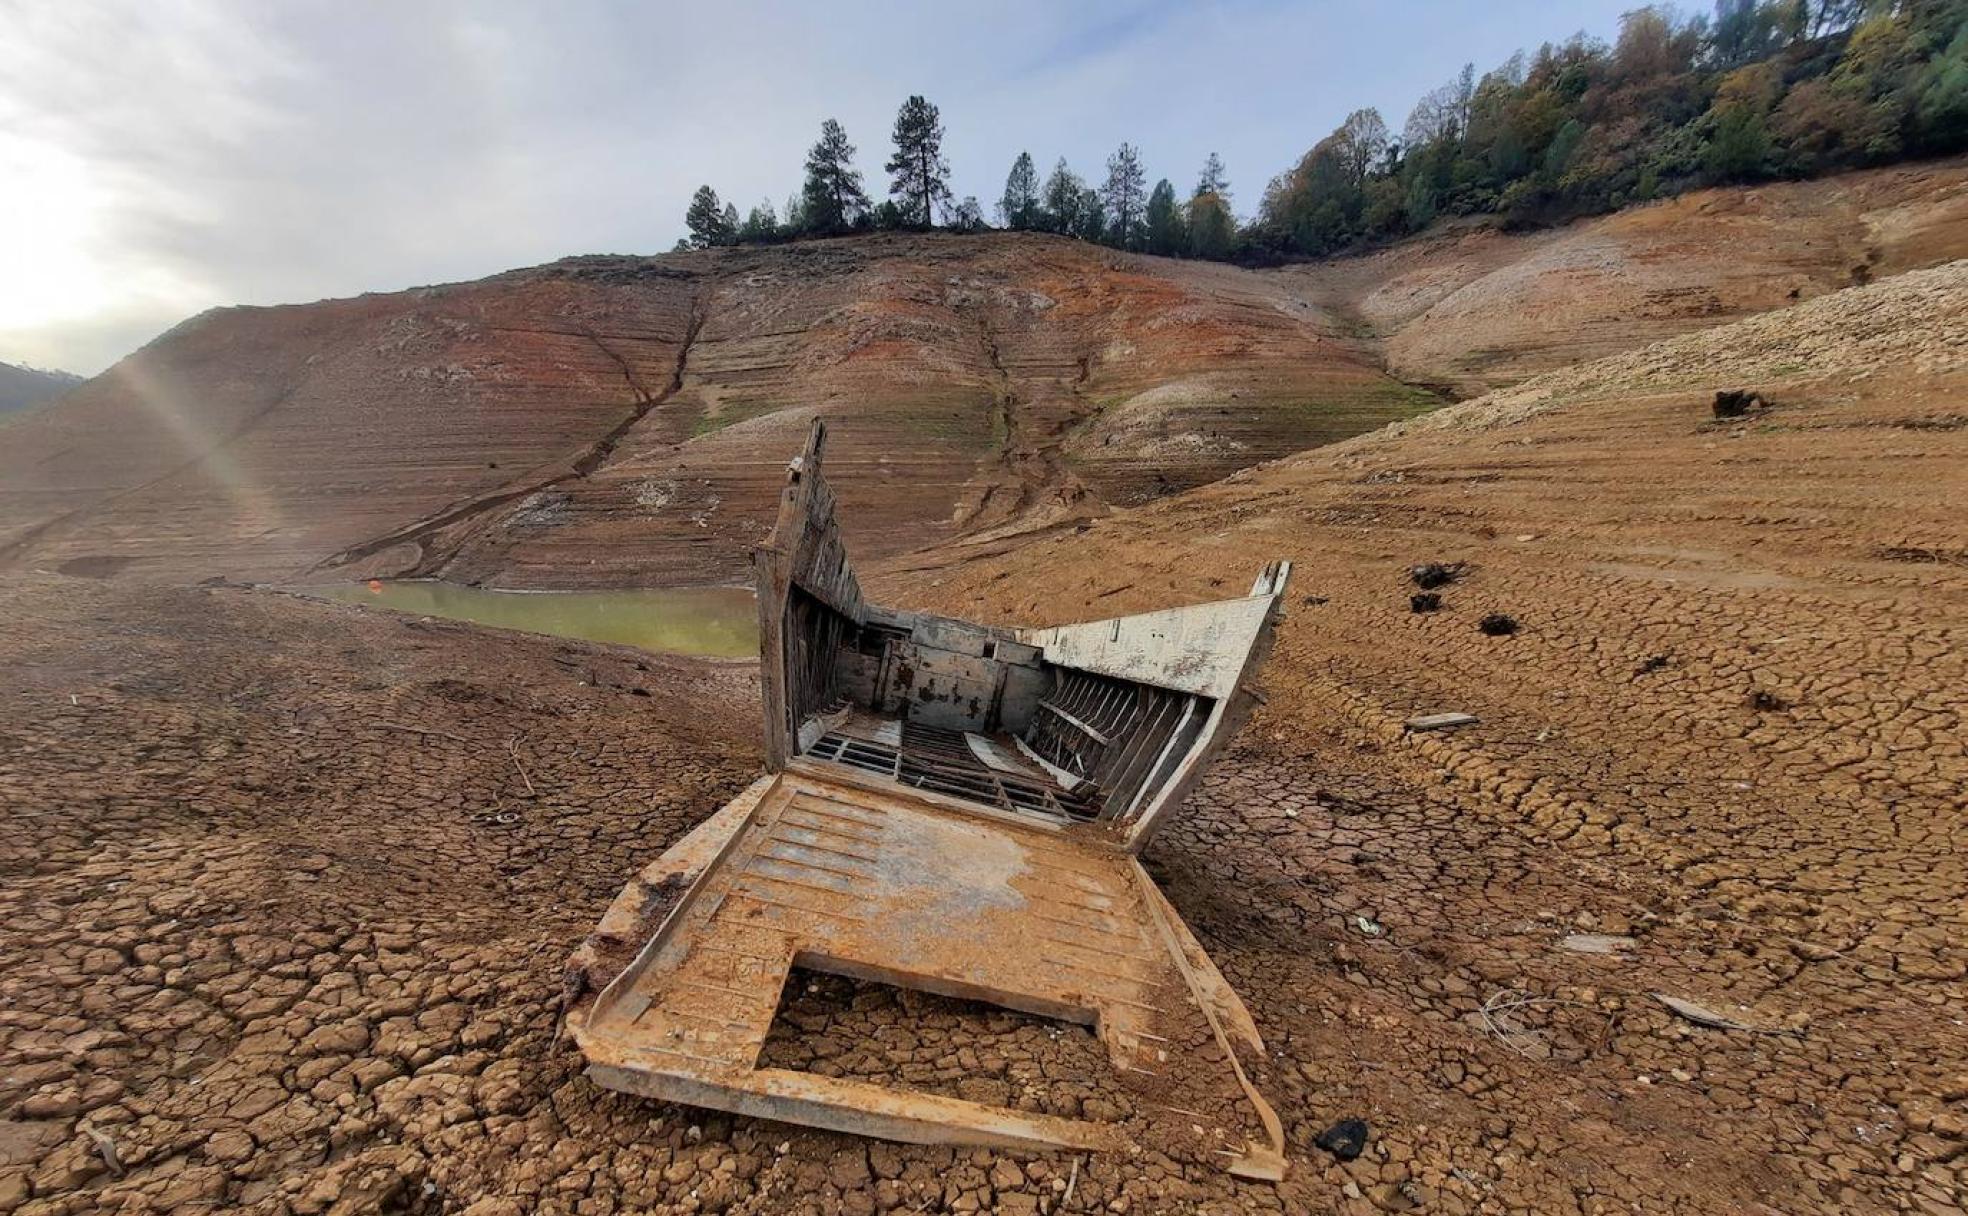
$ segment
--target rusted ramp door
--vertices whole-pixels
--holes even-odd
[[[898,797],[801,772],[768,776],[673,848],[618,900],[601,929],[641,938],[651,892],[681,892],[641,951],[570,1023],[598,1083],[625,1092],[890,1139],[1019,1147],[1110,1149],[1147,1138],[1164,1148],[1183,1138],[1199,1159],[1212,1158],[1249,1177],[1280,1177],[1282,1140],[1275,1116],[1246,1080],[1236,1053],[1262,1058],[1262,1046],[1248,1013],[1132,856],[1098,836]],[[790,970],[798,966],[1005,1006],[1093,1026],[1138,1116],[1125,1126],[1046,1116],[862,1082],[757,1066]]]

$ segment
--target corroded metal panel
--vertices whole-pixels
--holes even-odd
[[[769,766],[777,768],[794,754],[800,727],[805,719],[825,708],[834,693],[834,653],[850,629],[860,625],[865,608],[835,517],[835,500],[822,471],[826,425],[816,418],[802,454],[790,464],[775,528],[755,554],[761,650],[761,680],[765,717],[765,741]]]
[[[1043,650],[1049,661],[1075,669],[1219,699],[1234,693],[1247,654],[1268,622],[1275,597],[1269,594],[1084,623],[1020,631],[1020,639]]]
[[[691,857],[716,856],[669,905],[635,958],[569,1014],[569,1025],[598,1082],[616,1088],[745,1113],[903,1139],[1060,1148],[1118,1148],[1125,1140],[1119,1128],[757,1066],[788,974],[795,965],[966,998],[1092,1026],[1116,1070],[1166,1106],[1216,1112],[1207,1128],[1187,1116],[1158,1121],[1156,1136],[1202,1137],[1198,1152],[1225,1154],[1257,1171],[1282,1151],[1269,1106],[1243,1083],[1236,1052],[1262,1054],[1255,1025],[1137,864],[1102,838],[960,813],[924,801],[894,798],[810,774],[788,772],[724,815],[707,838],[684,842]],[[661,867],[664,874],[689,871],[695,862],[684,858]],[[1208,1053],[1170,1047],[1207,1041]]]

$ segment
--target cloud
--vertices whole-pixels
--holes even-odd
[[[992,204],[1014,155],[1028,148],[1044,168],[1062,154],[1091,179],[1122,139],[1140,145],[1151,173],[1187,186],[1208,151],[1224,154],[1242,205],[1355,106],[1379,105],[1397,128],[1412,100],[1471,60],[1489,67],[1517,47],[1566,36],[1543,4],[1157,3],[773,6],[741,0],[714,6],[495,1],[401,5],[213,0],[26,0],[3,9],[10,35],[0,42],[0,175],[26,188],[0,194],[0,358],[93,372],[186,315],[217,304],[297,301],[470,277],[581,252],[660,252],[676,240],[690,192],[706,181],[744,210],[763,196],[783,205],[822,118],[839,117],[860,149],[859,164],[876,190],[896,104],[918,91],[942,106],[956,191]],[[1622,2],[1571,5],[1567,19],[1610,34]]]

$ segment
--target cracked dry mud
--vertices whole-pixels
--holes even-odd
[[[1086,1081],[1111,1070],[1109,1058],[1090,1028],[967,1000],[930,994],[796,968],[789,978],[778,1017],[761,1053],[759,1065],[870,1081],[921,1092],[1060,1117],[1115,1121],[1131,1113],[1131,1104],[1104,1097]]]
[[[1961,433],[1897,425],[1943,407],[1948,383],[1791,391],[1781,432],[1714,428],[1696,395],[1639,393],[1545,414],[1424,455],[1403,440],[1295,461],[1027,552],[908,576],[915,600],[1009,617],[1119,611],[1216,593],[1275,550],[1302,562],[1263,707],[1147,858],[1151,869],[1252,1008],[1272,1053],[1255,1078],[1286,1119],[1292,1173],[1275,1188],[1155,1151],[1080,1159],[883,1144],[638,1100],[595,1088],[554,1033],[560,963],[629,874],[756,771],[751,672],[220,588],[164,590],[35,575],[0,583],[0,796],[9,829],[0,848],[0,1209],[13,1211],[518,1212],[1956,1211],[1963,1185],[1968,1079],[1960,900],[1962,579],[1955,566],[1876,557],[1859,533],[1889,505],[1901,547],[1934,552],[1946,516],[1920,489],[1959,479]],[[1708,489],[1726,504],[1636,525],[1632,503],[1548,475],[1609,435],[1649,451],[1647,501],[1684,502],[1725,451],[1740,480]],[[1059,1050],[987,1019],[974,1043],[921,1043],[892,1075],[933,1088]],[[842,1040],[832,1066],[865,1073],[919,1023],[900,998],[808,1007],[788,1006]],[[1841,435],[1827,478],[1868,489],[1803,516],[1781,478]],[[1408,614],[1406,568],[1420,558],[1471,562],[1436,615]],[[1343,1165],[1312,1145],[1323,1129],[1350,1115],[1373,1125],[1366,1154]],[[1095,1071],[1049,1100],[1125,1115],[1126,1090]],[[1483,718],[1460,731],[1404,736],[1404,718],[1451,705]],[[1707,1029],[1669,1011],[1654,992],[1695,1000],[1757,1029]],[[1502,606],[1526,623],[1515,638],[1483,638],[1470,622]],[[1926,478],[1859,477],[1909,454],[1917,432]],[[1792,524],[1748,571],[1745,538],[1781,516]],[[1574,933],[1631,938],[1611,955],[1565,949]],[[1154,563],[1172,544],[1193,555],[1178,572]]]
[[[752,670],[391,616],[262,592],[8,573],[0,592],[0,1212],[1047,1212],[1959,1212],[1968,1182],[1968,759],[1962,722],[1968,639],[1966,264],[1954,264],[1535,380],[1408,427],[1259,468],[1167,502],[989,551],[933,549],[868,580],[885,601],[1022,624],[1096,617],[1237,593],[1264,559],[1290,556],[1299,569],[1258,710],[1145,860],[1253,1013],[1271,1053],[1253,1077],[1285,1119],[1291,1172],[1276,1188],[1143,1148],[1082,1158],[889,1145],[634,1099],[598,1089],[555,1033],[563,961],[625,880],[758,772]],[[790,998],[785,1060],[934,1087],[1000,1079],[1007,1097],[1129,1118],[1129,1091],[1100,1070],[1041,1092],[1032,1078],[1075,1057],[1041,1025],[820,985]],[[1412,565],[1464,562],[1435,613],[1409,611]],[[1313,1142],[1345,1117],[1372,1124],[1365,1154],[1342,1165]],[[1776,405],[1744,421],[1712,418],[1715,387],[1756,387]],[[1477,724],[1413,735],[1401,723],[1448,710]],[[1750,1029],[1703,1026],[1656,995],[1687,1000]],[[1477,631],[1492,611],[1520,622],[1508,638]]]
[[[1262,1083],[1287,1114],[1293,1145],[1329,1185],[1343,1175],[1307,1147],[1340,1114],[1367,1117],[1381,1146],[1342,1171],[1354,1189],[1298,1191],[1314,1207],[1568,1211],[1959,1212],[1968,1189],[1968,794],[1962,687],[1968,684],[1968,548],[1958,507],[1968,493],[1968,435],[1957,406],[1968,369],[1968,265],[1956,264],[1554,375],[1411,425],[1294,458],[1026,550],[875,579],[879,594],[990,622],[1081,619],[1235,592],[1266,557],[1297,562],[1292,605],[1263,681],[1269,699],[1152,855],[1171,897],[1247,1000],[1279,1059]],[[1717,422],[1710,411],[1715,376],[1747,368],[1777,405],[1755,419]],[[1465,563],[1436,613],[1410,611],[1411,567],[1426,561]],[[1475,714],[1479,723],[1431,734],[1404,731],[1407,719],[1446,710]],[[1720,1030],[1675,1013],[1657,993],[1691,1002],[1752,1029]],[[1485,637],[1478,620],[1499,611],[1520,622],[1511,637]]]

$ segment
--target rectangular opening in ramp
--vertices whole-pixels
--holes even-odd
[[[1065,1119],[1115,1120],[1133,1109],[1127,1095],[1117,1087],[1101,1093],[1095,1083],[1111,1071],[1106,1051],[1090,1026],[965,999],[795,966],[782,993],[780,1006],[759,1058],[759,1066],[851,1080]]]

